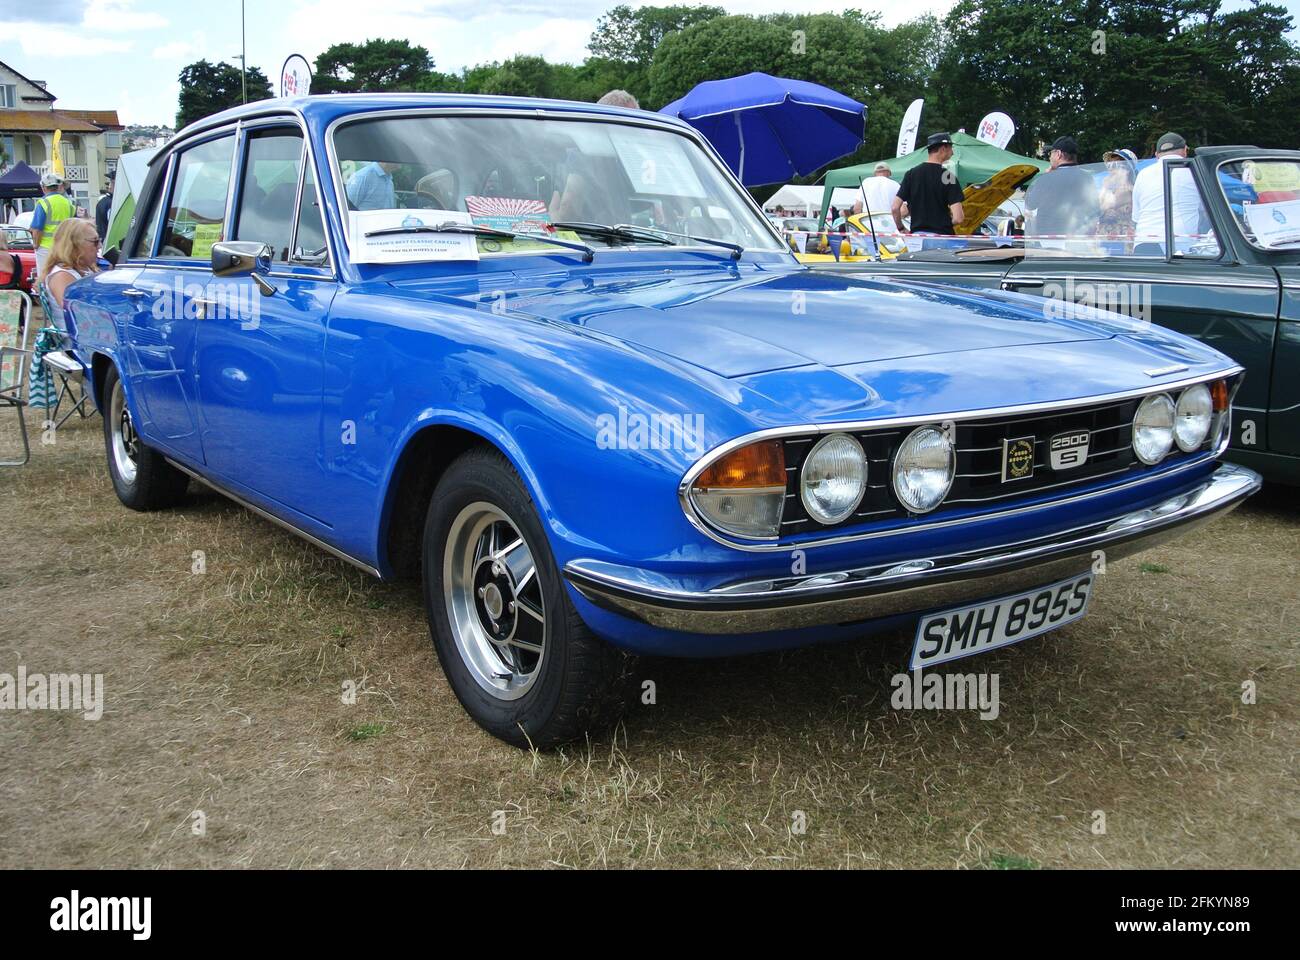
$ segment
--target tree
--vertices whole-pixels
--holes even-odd
[[[333,93],[420,90],[434,70],[434,63],[426,47],[411,45],[410,41],[373,39],[360,44],[342,43],[331,46],[317,58],[312,85],[312,93]]]
[[[1225,13],[1220,0],[1059,0],[1051,5],[1030,0],[960,0],[945,19],[946,41],[936,74],[944,79],[936,90],[939,109],[970,126],[991,109],[1009,112],[1020,127],[1011,148],[1026,153],[1064,133],[1077,137],[1085,160],[1097,160],[1105,150],[1127,146],[1146,156],[1160,134],[1171,129],[1182,133],[1194,144],[1254,142],[1260,145],[1291,146],[1296,140],[1300,99],[1300,52],[1287,35],[1295,28],[1291,16],[1278,4],[1249,0],[1249,8]]]
[[[482,93],[512,96],[529,96],[549,98],[553,96],[555,68],[540,56],[519,55],[506,61],[492,74],[485,79],[481,88]]]
[[[716,6],[650,6],[633,9],[626,5],[618,5],[600,17],[587,46],[594,60],[605,62],[604,72],[609,79],[608,84],[594,99],[615,88],[625,89],[643,101],[650,97],[649,68],[658,47],[665,37],[695,25],[726,16],[726,11]]]
[[[178,129],[225,109],[239,105],[243,102],[243,85],[240,69],[228,63],[213,64],[205,59],[184,67],[179,76],[181,88],[176,122]],[[247,90],[249,103],[273,97],[269,81],[259,68],[254,67],[247,70]]]
[[[671,33],[726,15],[726,11],[720,7],[675,5],[659,7],[644,7],[634,10],[626,5],[618,5],[600,17],[589,42],[588,49],[595,57],[628,64],[648,65],[661,41]]]

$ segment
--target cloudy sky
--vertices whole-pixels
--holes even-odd
[[[183,66],[198,59],[235,62],[240,49],[240,0],[206,0],[183,7],[170,0],[0,0],[0,60],[33,79],[45,80],[63,109],[117,109],[125,123],[172,123],[179,89],[176,78]],[[302,53],[311,61],[332,43],[377,38],[405,38],[429,48],[439,70],[447,71],[523,53],[542,55],[553,61],[580,62],[597,17],[620,0],[490,0],[478,4],[457,0],[265,0],[247,4],[247,58],[277,84],[281,65],[288,54]],[[838,12],[849,6],[880,12],[887,27],[927,11],[946,13],[952,0],[711,0],[734,13],[760,14],[789,10]],[[1286,0],[1285,4],[1300,20],[1300,0]],[[636,7],[648,0],[622,0]]]

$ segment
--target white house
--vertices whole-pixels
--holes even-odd
[[[91,208],[103,189],[107,173],[115,168],[121,153],[122,128],[115,111],[55,110],[56,97],[47,90],[45,82],[32,80],[0,61],[0,174],[21,160],[43,175],[49,171],[55,131],[62,131],[61,144],[65,179],[80,206]]]

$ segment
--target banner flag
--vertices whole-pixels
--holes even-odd
[[[901,157],[911,153],[915,148],[924,101],[923,99],[916,99],[910,105],[904,115],[900,128],[896,156]]]

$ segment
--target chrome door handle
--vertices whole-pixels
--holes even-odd
[[[1002,290],[1013,290],[1019,287],[1041,287],[1045,285],[1045,281],[1040,279],[1027,280],[1003,280],[1001,284]]]
[[[141,299],[149,297],[151,295],[146,291],[140,290],[136,288],[127,288],[122,291],[122,295],[128,298],[137,299]]]
[[[195,313],[196,319],[203,320],[208,318],[207,313],[208,307],[217,306],[220,302],[214,299],[199,298],[197,297],[192,300],[196,305]]]

